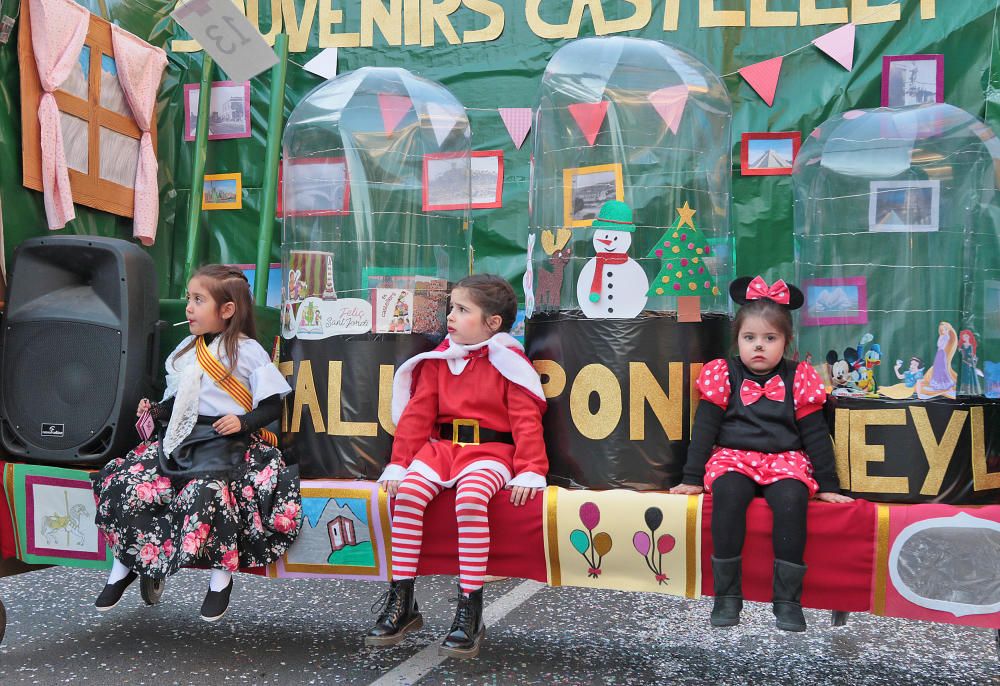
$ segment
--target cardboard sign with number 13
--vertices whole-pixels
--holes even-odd
[[[208,53],[220,66],[232,80],[237,82],[246,81],[277,63],[277,57],[256,28],[243,15],[230,0],[191,0],[175,9],[171,15]]]

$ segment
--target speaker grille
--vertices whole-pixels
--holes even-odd
[[[46,321],[9,324],[3,361],[4,401],[10,425],[21,439],[44,450],[66,450],[85,443],[116,418],[111,417],[116,405],[122,352],[121,336],[117,329],[89,324]],[[50,425],[43,437],[42,423]]]

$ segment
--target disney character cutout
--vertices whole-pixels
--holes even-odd
[[[915,386],[918,398],[927,399],[938,397],[956,398],[957,375],[951,367],[952,359],[957,349],[958,338],[954,328],[947,322],[943,321],[939,323],[935,358],[931,367]]]
[[[958,394],[962,395],[977,396],[983,394],[983,385],[980,378],[984,376],[982,371],[978,368],[977,345],[977,339],[970,329],[960,331],[958,348],[961,358]]]
[[[903,382],[880,388],[878,392],[882,396],[894,399],[909,399],[915,394],[915,386],[925,372],[924,363],[920,357],[914,356],[909,359],[907,370],[902,373],[903,359],[896,359],[893,371],[895,376]]]

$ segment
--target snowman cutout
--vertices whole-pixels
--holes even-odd
[[[636,317],[644,308],[647,300],[648,280],[643,268],[628,255],[635,226],[632,220],[632,210],[626,203],[612,199],[604,204],[592,226],[596,230],[593,239],[596,256],[586,263],[580,274],[577,286],[578,303],[584,315],[589,318],[605,318],[624,319]]]

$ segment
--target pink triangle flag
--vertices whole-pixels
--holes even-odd
[[[568,109],[584,135],[589,145],[593,145],[606,115],[608,105],[608,101],[602,101],[598,103],[575,103],[568,106]]]
[[[517,149],[520,149],[531,127],[532,113],[532,108],[498,108],[499,113]]]
[[[667,127],[672,133],[676,134],[678,130],[680,121],[688,98],[688,87],[684,85],[679,85],[659,89],[649,94],[648,99],[666,123]]]
[[[386,134],[392,134],[398,124],[411,108],[411,102],[409,96],[401,95],[377,94],[383,120],[384,129]]]
[[[756,63],[740,69],[739,73],[747,82],[770,107],[773,103],[783,58],[779,56],[771,59]]]
[[[812,44],[837,62],[847,70],[852,70],[854,53],[856,29],[854,23],[849,23],[844,26],[827,33],[813,40]]]

